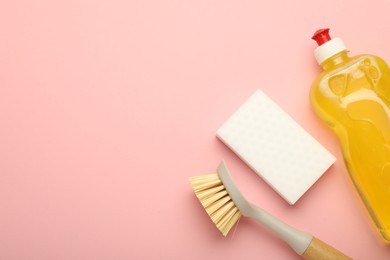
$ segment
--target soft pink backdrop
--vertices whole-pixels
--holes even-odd
[[[170,1],[34,0],[0,2],[0,260],[91,259],[300,259],[279,239],[253,220],[242,219],[232,237],[222,238],[201,207],[191,190],[187,177],[213,172],[222,158],[226,160],[238,185],[249,199],[290,224],[313,233],[356,259],[390,259],[390,249],[379,238],[358,199],[345,169],[335,136],[314,116],[309,103],[308,93],[312,81],[320,71],[312,55],[315,44],[310,38],[316,29],[330,26],[332,35],[342,37],[353,54],[366,53],[376,54],[390,62],[390,4],[389,0],[267,1]],[[339,159],[331,168],[294,206],[290,206],[215,137],[216,129],[259,87]]]

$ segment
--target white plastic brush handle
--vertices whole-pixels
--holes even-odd
[[[252,205],[252,212],[249,212],[249,216],[254,218],[266,226],[283,239],[292,247],[297,254],[302,255],[308,247],[314,237],[310,234],[299,230],[283,222],[270,214],[264,210],[253,205]]]
[[[295,252],[300,255],[305,259],[310,260],[334,260],[332,259],[338,260],[351,259],[336,249],[320,240],[314,237],[310,234],[297,229],[283,222],[262,209],[255,206],[251,205],[252,209],[249,213],[248,217],[249,216],[254,218],[269,228],[281,238],[286,241]]]
[[[217,170],[220,178],[223,183],[225,188],[242,215],[252,217],[254,218],[272,230],[290,245],[292,249],[294,249],[296,253],[303,256],[303,258],[310,260],[316,260],[351,259],[342,253],[306,232],[301,231],[295,228],[290,226],[268,213],[264,210],[248,202],[236,186],[224,161],[222,161]]]

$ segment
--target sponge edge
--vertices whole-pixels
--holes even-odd
[[[262,91],[258,90],[217,130],[217,137],[229,147],[291,205],[292,205],[318,180],[327,169],[335,162],[336,158],[329,152],[316,140],[265,94]]]

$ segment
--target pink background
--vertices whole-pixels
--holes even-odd
[[[40,259],[301,259],[268,230],[251,219],[242,219],[233,235],[223,238],[211,222],[193,194],[187,177],[213,172],[221,159],[225,159],[239,187],[251,201],[292,225],[311,232],[356,259],[390,259],[390,247],[381,241],[358,198],[344,166],[336,138],[314,115],[309,104],[308,93],[312,82],[320,70],[313,57],[315,42],[310,39],[316,29],[330,26],[332,36],[341,36],[351,51],[351,55],[370,52],[390,61],[390,0],[268,1],[170,1],[34,0],[17,0],[0,2],[0,260]],[[258,88],[262,89],[335,156],[339,159],[293,207],[289,205],[215,137],[216,129]]]

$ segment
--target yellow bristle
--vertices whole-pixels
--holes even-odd
[[[230,201],[230,197],[226,196],[218,200],[214,203],[210,205],[206,208],[205,209],[206,211],[210,216],[215,212],[221,208],[227,203]],[[202,204],[202,201],[201,202]]]
[[[208,178],[204,180],[201,180],[191,179],[191,183],[193,187],[195,192],[199,192],[200,191],[209,189],[217,186],[221,184],[221,180],[218,178]]]
[[[211,219],[224,236],[226,236],[230,230],[239,219],[241,214],[228,194],[222,182],[217,174],[203,175],[205,176],[191,177],[190,180],[191,184],[196,195],[207,212]]]
[[[211,215],[210,216],[214,223],[216,224],[222,219],[224,215],[228,214],[229,211],[235,206],[233,202],[229,200],[228,203],[225,204],[216,211]]]
[[[203,199],[202,200],[202,205],[206,208],[217,201],[223,197],[227,195],[227,191],[225,190],[223,190],[219,192],[211,195]]]
[[[218,185],[220,186],[216,186],[216,187],[201,191],[196,194],[199,199],[202,200],[207,198],[221,191],[225,190],[225,189],[223,185]]]
[[[207,183],[211,181],[218,180],[220,180],[217,174],[215,173],[213,174],[212,174],[201,176],[190,177],[191,183],[196,184],[203,183]]]
[[[239,211],[238,210],[236,207],[232,207],[223,217],[224,218],[221,218],[218,222],[217,226],[219,229],[223,229],[234,215],[234,214]]]
[[[224,236],[226,236],[230,230],[239,219],[240,219],[241,215],[240,210],[239,212],[237,208],[234,209],[237,210],[233,213],[235,214],[228,218],[228,220],[222,223],[220,227],[218,227],[220,231],[221,231]]]

